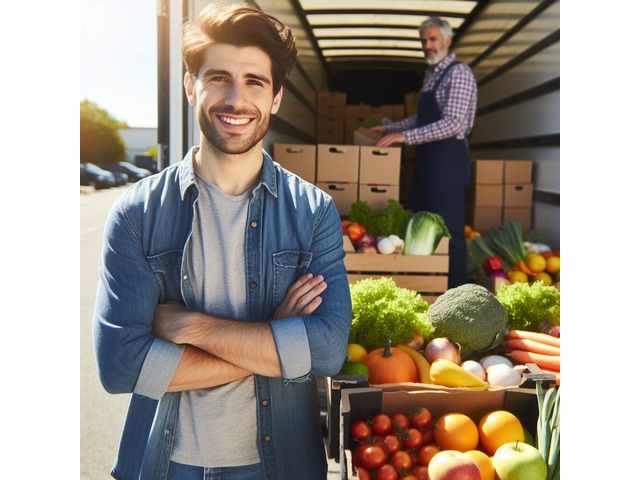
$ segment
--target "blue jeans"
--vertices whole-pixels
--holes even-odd
[[[220,468],[221,467],[200,467],[187,465],[171,461],[167,478],[167,480],[262,480],[263,478],[260,463],[245,466]]]

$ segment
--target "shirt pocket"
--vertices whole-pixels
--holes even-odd
[[[148,264],[154,273],[158,282],[160,289],[160,298],[159,303],[164,303],[169,300],[182,300],[180,285],[180,276],[182,257],[182,250],[171,250],[159,254],[147,257]]]
[[[284,299],[288,289],[291,284],[307,271],[312,259],[312,253],[307,251],[283,251],[272,254],[273,263],[274,293],[274,305],[277,307]]]

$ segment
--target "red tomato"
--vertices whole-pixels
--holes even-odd
[[[411,474],[409,474],[402,477],[402,480],[418,480],[418,479],[415,475]]]
[[[408,417],[404,413],[400,412],[394,412],[390,416],[392,423],[392,431],[395,431],[407,429],[410,425]]]
[[[392,426],[391,419],[388,415],[383,413],[380,413],[373,416],[371,423],[371,428],[374,435],[387,435],[391,430]]]
[[[410,471],[413,466],[413,461],[411,455],[405,450],[399,450],[390,455],[389,463],[390,463],[400,470],[405,472]]]
[[[387,460],[387,456],[383,448],[379,445],[374,445],[366,444],[361,453],[360,459],[364,468],[371,470],[379,468],[384,465]]]
[[[368,470],[362,467],[356,467],[357,473],[358,473],[358,477],[362,480],[372,480],[372,477]]]
[[[398,480],[399,476],[398,472],[392,464],[386,463],[380,467],[375,474],[375,480]]]
[[[416,449],[422,445],[423,440],[423,436],[422,432],[418,429],[413,427],[406,430],[406,435],[403,436],[403,447],[408,449],[412,448]]]
[[[423,437],[423,445],[426,445],[434,442],[434,429],[433,425],[423,430],[422,429]]]
[[[426,407],[420,407],[412,412],[409,417],[411,426],[423,430],[431,426],[432,424],[432,414]]]
[[[429,480],[428,473],[428,467],[423,465],[418,465],[413,468],[411,473],[415,476],[417,480]]]
[[[356,420],[351,424],[350,431],[351,438],[356,439],[360,439],[368,437],[372,435],[371,428],[367,421],[363,420]]]
[[[390,454],[394,453],[394,452],[399,450],[402,446],[401,440],[399,438],[396,434],[389,434],[385,436],[384,436],[383,440],[384,442],[387,446]]]

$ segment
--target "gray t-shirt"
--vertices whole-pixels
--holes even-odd
[[[245,244],[245,231],[251,190],[239,196],[228,195],[213,184],[196,175],[196,181],[200,194],[196,204],[193,234],[187,253],[194,281],[198,311],[227,318],[246,319]],[[183,392],[181,396],[177,433],[171,459],[177,462],[190,465],[223,467],[253,464],[259,462],[257,443],[257,418],[254,377],[249,377],[217,387]]]

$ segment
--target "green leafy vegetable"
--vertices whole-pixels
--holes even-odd
[[[413,339],[416,332],[426,339],[430,337],[433,331],[433,327],[427,318],[428,303],[415,291],[399,287],[391,277],[382,277],[377,279],[367,278],[350,285],[353,314],[349,342],[361,344],[368,352],[377,348],[383,347],[389,338],[393,344],[408,343]]]
[[[521,221],[510,221],[505,223],[499,228],[490,228],[485,235],[485,240],[490,250],[496,252],[505,262],[505,271],[507,271],[513,266],[526,259],[526,252],[524,246],[524,240]]]
[[[405,237],[405,248],[404,253],[410,255],[429,255],[433,253],[437,247],[442,237],[452,237],[442,217],[438,214],[426,211],[419,211],[410,218],[407,227]]]
[[[388,199],[388,205],[386,210],[380,211],[376,210],[364,200],[360,200],[352,203],[348,215],[350,221],[358,223],[366,228],[368,232],[375,236],[383,236],[396,235],[401,238],[404,238],[405,227],[413,212],[404,208],[401,203],[394,199]]]
[[[503,304],[509,316],[508,325],[509,329],[516,329],[534,331],[540,331],[540,324],[547,324],[551,326],[560,326],[560,293],[557,287],[546,285],[541,281],[537,281],[530,284],[523,282],[518,282],[511,284],[503,284],[496,293],[496,298]]]

